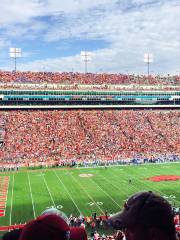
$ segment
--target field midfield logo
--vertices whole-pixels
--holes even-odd
[[[79,174],[79,177],[86,178],[93,177],[95,175],[91,174],[87,174],[89,173],[85,174]]]

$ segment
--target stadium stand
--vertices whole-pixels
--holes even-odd
[[[3,83],[4,89],[10,84],[16,88],[22,87],[24,86],[20,84],[43,84],[41,83],[48,84],[62,84],[58,88],[66,89],[70,87],[72,89],[83,88],[87,89],[88,88],[102,89],[113,88],[123,89],[135,88],[139,89],[144,88],[157,89],[162,88],[165,90],[170,90],[176,88],[179,90],[180,84],[180,76],[169,76],[165,77],[155,76],[150,76],[140,75],[140,76],[120,74],[110,74],[104,73],[100,74],[86,73],[88,74],[68,72],[61,73],[57,72],[56,73],[48,72],[12,72],[0,71],[0,82]],[[53,87],[52,85],[48,87]]]
[[[20,166],[60,166],[76,164],[80,164],[87,166],[92,163],[99,164],[103,163],[106,165],[113,163],[137,163],[171,161],[175,161],[180,159],[180,143],[179,139],[180,119],[180,111],[176,109],[172,110],[118,110],[114,109],[104,110],[79,110],[40,110],[14,110],[8,111],[2,110],[0,113],[0,157],[1,161],[0,170],[3,171],[18,170]],[[117,74],[67,73],[37,72],[10,72],[0,71],[0,90],[44,90],[86,90],[90,91],[99,90],[110,91],[114,90],[121,91],[150,91],[163,91],[166,95],[168,90],[173,90],[176,97],[176,91],[180,90],[180,77],[176,76],[169,76],[165,77],[155,76],[141,76]],[[70,221],[73,227],[83,223],[90,226],[95,219],[89,220],[71,216]],[[117,236],[107,236],[98,234],[92,236],[94,240],[104,240],[117,239]],[[102,223],[106,227],[108,222],[102,217],[99,222],[99,216],[95,221],[96,231],[98,231],[98,224]],[[11,230],[25,225],[13,225],[11,226],[1,226],[1,230]],[[176,223],[177,237],[180,231],[179,224],[179,214],[176,219]],[[169,96],[173,103],[175,103],[174,98]],[[13,91],[9,95],[15,96]],[[1,94],[0,99],[4,99]],[[141,99],[138,95],[136,99]]]
[[[180,111],[176,110],[169,111],[163,110],[159,110],[155,111],[151,110],[87,110],[56,110],[36,111],[30,110],[26,111],[17,110],[13,111],[2,111],[0,115],[4,125],[3,140],[3,144],[0,150],[0,158],[7,162],[17,161],[21,163],[49,165],[69,163],[72,161],[91,161],[98,160],[105,161],[124,160],[129,161],[136,158],[142,161],[148,161],[155,159],[165,161],[168,159],[173,160],[180,156],[180,144],[179,140],[180,118]]]

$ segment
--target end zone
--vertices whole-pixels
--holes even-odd
[[[0,179],[0,217],[4,217],[5,215],[6,207],[7,199],[8,191],[9,181],[9,177],[7,176],[1,176]]]

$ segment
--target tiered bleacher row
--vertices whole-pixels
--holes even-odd
[[[140,75],[140,76],[120,74],[110,74],[104,73],[100,74],[88,73],[85,74],[81,73],[72,73],[74,72],[66,73],[67,72],[62,73],[56,72],[57,73],[49,72],[12,72],[0,71],[0,88],[24,88],[28,87],[33,88],[38,88],[61,89],[105,89],[112,90],[110,89],[125,90],[135,89],[156,90],[162,89],[165,90],[180,90],[180,76],[169,76],[165,77],[155,76],[150,76]]]
[[[136,111],[130,110],[126,111],[110,110],[106,111],[102,110],[95,111],[71,110],[72,111],[58,110],[51,111],[13,111],[9,112],[2,111],[0,121],[0,158],[5,162],[11,161],[27,164],[42,164],[59,165],[73,161],[83,162],[96,161],[130,161],[135,158],[141,161],[148,161],[152,159],[178,159],[180,154],[179,149],[178,135],[180,112],[177,110],[167,112],[163,111]],[[148,89],[148,99],[154,97],[150,89],[160,90],[162,91],[155,95],[162,94],[161,98],[165,98],[167,94],[166,89],[175,89],[168,97],[168,100],[180,92],[174,91],[180,88],[180,77],[176,76],[161,77],[128,75],[118,74],[66,73],[38,72],[12,72],[0,71],[0,78],[1,80],[0,89],[8,88],[7,98],[12,97],[16,99],[16,94],[22,94],[22,92],[10,91],[15,88],[22,89],[44,89],[53,91],[40,93],[43,100],[48,97],[47,92],[51,97],[54,89],[61,88],[66,89],[104,89],[103,92],[107,94],[110,89],[127,89],[131,90],[142,89]],[[36,91],[23,94],[23,101],[27,101],[30,97],[37,98],[33,95]],[[142,94],[134,97],[136,104],[142,98],[147,97]],[[101,101],[105,97],[101,95]],[[64,102],[68,105],[68,100]],[[173,99],[171,102],[175,103]]]
[[[169,76],[165,77],[155,76],[140,76],[117,74],[95,74],[89,73],[85,74],[81,73],[63,73],[41,72],[10,72],[0,71],[0,108],[15,108],[18,106],[29,108],[43,108],[47,106],[50,108],[54,108],[54,106],[70,108],[73,106],[84,108],[102,108],[100,107],[108,108],[122,106],[125,108],[144,106],[144,105],[156,107],[171,107],[175,108],[180,105],[180,78],[177,76]]]
[[[0,71],[0,79],[4,82],[31,82],[38,83],[43,82],[54,83],[58,83],[81,84],[103,84],[107,83],[112,84],[125,84],[154,85],[167,85],[171,84],[176,85],[180,85],[180,77],[178,76],[171,76],[165,77],[155,76],[148,76],[148,77],[144,75],[139,76],[119,74],[110,74],[104,73],[100,74],[88,73],[85,74],[81,73],[75,73],[71,72],[69,73],[65,72],[63,73],[55,72],[57,73],[51,72],[12,72]]]
[[[56,165],[57,164],[68,163],[72,161],[86,162],[91,161],[129,161],[135,158],[141,161],[149,161],[153,159],[164,160],[177,160],[180,156],[180,144],[179,140],[180,118],[180,111],[176,110],[171,111],[159,110],[154,111],[150,110],[85,110],[56,110],[36,111],[30,110],[26,111],[16,110],[14,111],[4,111],[0,112],[0,118],[3,123],[3,143],[0,150],[0,159],[5,162],[10,161],[32,164]]]

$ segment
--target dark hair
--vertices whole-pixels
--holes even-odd
[[[22,231],[22,229],[17,229],[13,230],[4,234],[2,238],[2,240],[18,240]]]

